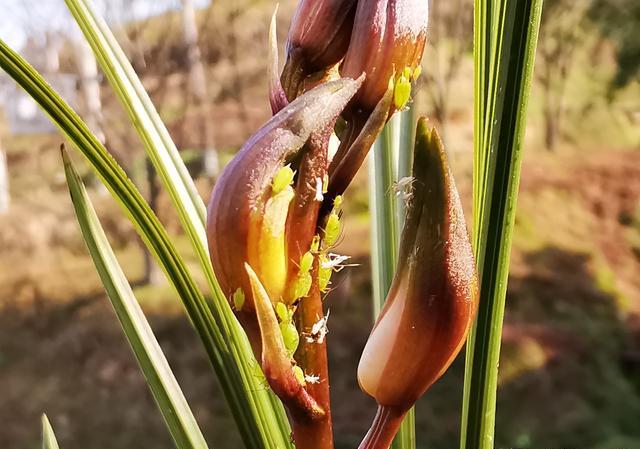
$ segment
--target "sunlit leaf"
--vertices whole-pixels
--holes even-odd
[[[74,209],[86,244],[105,289],[149,387],[163,416],[178,449],[207,449],[207,445],[188,404],[143,312],[137,301],[126,277],[119,264],[103,230],[83,184],[73,167],[65,151],[63,149],[64,168]]]

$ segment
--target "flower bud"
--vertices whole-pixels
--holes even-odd
[[[357,1],[353,0],[300,0],[290,26],[286,47],[287,60],[282,75],[282,83],[289,99],[295,98],[300,92],[300,88],[306,77],[318,72],[324,72],[342,60],[349,45]],[[360,77],[359,73],[354,79]]]
[[[209,204],[207,230],[212,264],[223,291],[233,304],[245,311],[254,311],[251,289],[244,265],[247,261],[255,271],[274,303],[279,301],[284,291],[288,264],[285,233],[289,206],[295,194],[292,185],[294,174],[288,163],[294,160],[312,134],[325,127],[332,126],[337,117],[358,88],[362,80],[343,79],[324,84],[308,92],[284,108],[251,137],[225,169],[216,184]]]
[[[412,190],[401,240],[398,267],[385,304],[367,342],[358,367],[358,378],[361,388],[378,402],[380,408],[372,429],[360,448],[386,448],[395,434],[404,414],[448,368],[462,347],[475,315],[479,294],[477,277],[472,249],[467,232],[461,204],[447,160],[445,151],[435,129],[429,129],[426,119],[421,119],[418,124],[413,171]]]
[[[341,75],[351,77],[366,73],[366,79],[362,87],[354,98],[351,107],[369,113],[374,109],[387,90],[390,77],[394,77],[399,91],[395,96],[405,101],[395,103],[391,111],[402,108],[408,99],[407,84],[419,75],[419,68],[425,44],[428,20],[428,0],[359,0],[350,43],[340,70]]]

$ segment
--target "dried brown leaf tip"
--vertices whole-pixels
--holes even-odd
[[[446,154],[436,130],[423,118],[418,123],[412,184],[406,220],[402,235],[398,267],[394,280],[383,309],[369,337],[359,364],[358,377],[361,388],[379,403],[379,411],[371,430],[360,447],[386,449],[394,436],[405,413],[446,370],[460,351],[475,316],[479,294],[477,274],[459,196],[448,164]]]

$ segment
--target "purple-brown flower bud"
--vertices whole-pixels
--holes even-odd
[[[213,267],[225,295],[231,300],[238,289],[242,291],[242,310],[254,310],[250,286],[244,265],[248,261],[270,294],[275,294],[282,281],[282,268],[277,265],[285,255],[279,252],[278,245],[285,245],[285,241],[280,234],[284,229],[289,203],[292,199],[291,184],[293,178],[286,180],[282,169],[295,158],[313,133],[332,125],[344,107],[357,90],[362,80],[344,79],[324,84],[306,93],[280,111],[248,140],[233,160],[227,165],[216,184],[209,203],[207,230]],[[272,252],[271,256],[278,254],[262,267],[260,262],[266,252]]]
[[[290,100],[298,96],[306,78],[317,73],[322,73],[342,60],[349,45],[357,1],[353,0],[300,0],[290,26],[286,47],[287,58],[282,76],[282,84]],[[354,79],[360,77],[359,72]]]
[[[352,101],[351,107],[369,114],[383,97],[388,87],[390,78],[394,76],[400,90],[393,109],[401,109],[406,102],[407,84],[419,75],[419,68],[425,46],[428,20],[428,0],[360,0],[357,7],[354,25],[349,46],[340,70],[342,76],[357,77],[366,72],[366,79],[362,87]]]
[[[326,400],[306,384],[308,364],[300,366],[294,356],[300,343],[300,336],[293,317],[302,299],[307,300],[314,281],[318,286],[318,258],[325,254],[320,247],[317,224],[318,212],[322,203],[328,168],[326,136],[331,132],[339,115],[362,83],[363,79],[354,80],[345,78],[316,87],[285,106],[246,143],[232,162],[228,164],[215,186],[209,205],[207,229],[211,261],[218,280],[247,334],[269,384],[297,420],[328,422],[328,391]],[[322,375],[326,384],[327,373],[314,369],[313,374]],[[320,292],[316,287],[316,302],[322,307]]]
[[[361,388],[378,402],[380,408],[371,430],[361,445],[363,449],[386,449],[393,438],[404,414],[447,369],[461,349],[476,313],[479,291],[475,264],[461,205],[444,149],[435,129],[430,129],[424,117],[418,124],[413,172],[413,179],[407,183],[408,210],[402,236],[397,271],[385,304],[367,342],[358,367],[358,378]]]

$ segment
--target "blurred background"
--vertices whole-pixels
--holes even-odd
[[[508,295],[500,372],[496,446],[640,448],[640,59],[640,3],[636,0],[546,0],[532,91]],[[33,103],[4,73],[0,73],[0,423],[0,448],[39,448],[39,415],[46,411],[64,449],[171,448],[172,443],[100,284],[81,238],[65,183],[58,148],[64,140]],[[99,4],[163,118],[206,199],[216,176],[245,140],[270,116],[266,76],[267,28],[275,2],[260,0],[102,0]],[[195,262],[177,219],[122,108],[98,68],[62,0],[1,0],[0,37],[20,51],[83,116],[143,191],[194,267]],[[110,238],[212,448],[238,448],[242,445],[213,373],[175,295],[147,255],[130,224],[85,164],[78,164]],[[363,170],[347,193],[344,236],[338,251],[352,256],[356,265],[334,276],[334,291],[326,301],[331,313],[329,338],[337,448],[356,448],[374,413],[374,403],[356,387],[356,364],[371,326],[367,169]],[[440,125],[466,206],[471,203],[473,113],[472,0],[432,1],[429,42],[414,107]],[[446,449],[457,446],[464,358],[460,358],[418,405],[418,447]],[[278,21],[281,50],[296,1],[281,0]]]

